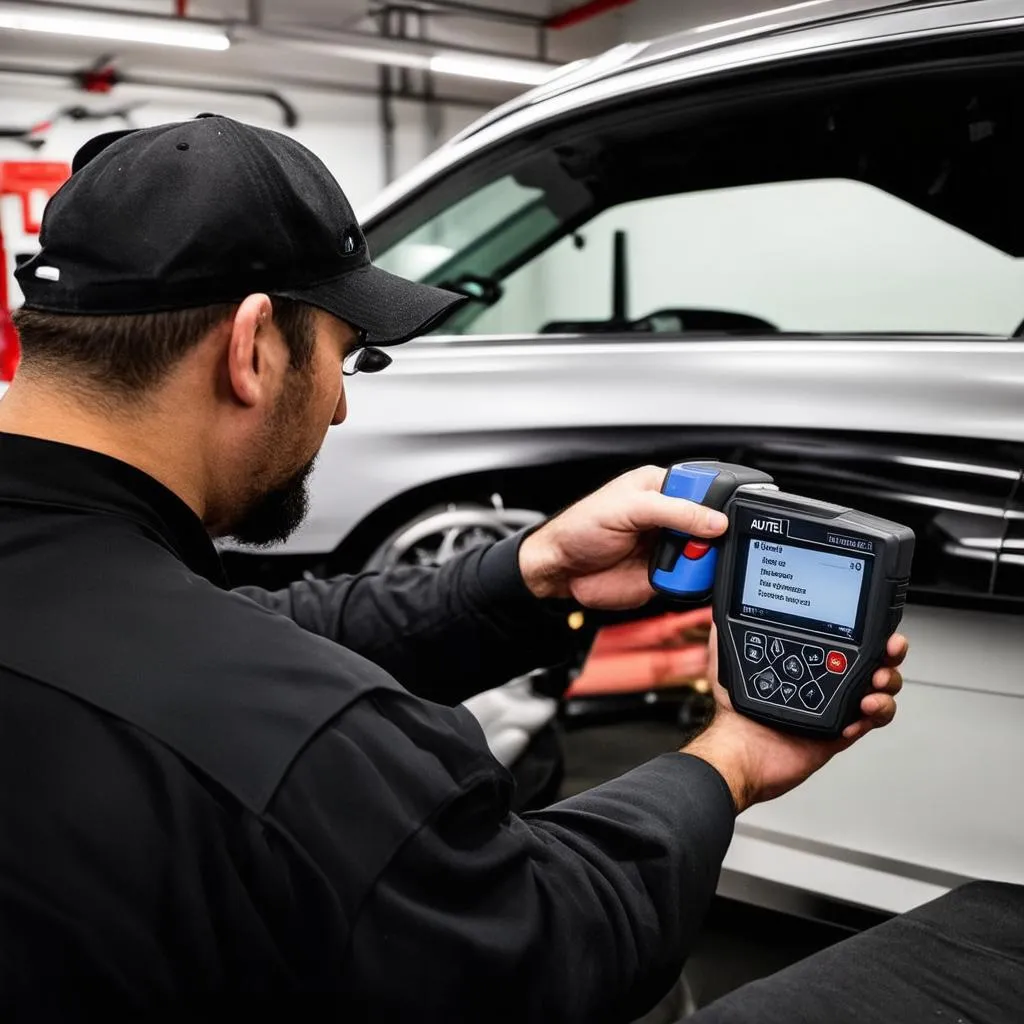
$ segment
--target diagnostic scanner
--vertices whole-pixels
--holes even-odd
[[[737,711],[774,727],[820,738],[834,738],[860,716],[859,704],[870,688],[872,675],[884,659],[886,642],[901,620],[909,582],[915,535],[909,527],[841,506],[780,492],[769,475],[745,466],[705,461],[674,464],[666,475],[661,493],[698,502],[726,513],[730,527],[722,537],[708,541],[663,529],[651,560],[650,581],[656,591],[675,600],[702,604],[713,598],[713,616],[718,631],[719,677]]]

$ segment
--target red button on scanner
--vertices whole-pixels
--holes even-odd
[[[711,548],[711,544],[707,542],[694,540],[688,541],[683,550],[683,555],[686,559],[695,560],[699,559],[705,555]]]
[[[828,671],[832,673],[839,674],[844,673],[847,667],[847,659],[844,653],[837,651],[830,651],[827,657],[826,664]]]

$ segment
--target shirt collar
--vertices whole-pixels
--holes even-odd
[[[227,580],[218,553],[200,519],[184,501],[154,478],[125,462],[88,449],[16,434],[0,433],[0,503],[37,504],[123,518],[142,527],[178,557],[189,569],[220,587],[227,587]]]

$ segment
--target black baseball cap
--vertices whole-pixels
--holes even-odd
[[[329,312],[364,332],[367,345],[396,345],[431,330],[466,299],[462,296],[400,278],[371,265],[367,244],[350,205],[334,177],[313,153],[286,135],[206,113],[193,120],[101,135],[86,143],[74,158],[71,177],[46,206],[40,232],[41,250],[15,271],[29,310],[82,315],[140,314],[238,301],[257,291],[299,300]]]

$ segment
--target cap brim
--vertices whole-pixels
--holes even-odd
[[[284,297],[306,302],[324,310],[365,332],[367,344],[379,346],[398,345],[428,332],[441,324],[446,317],[468,301],[468,297],[441,289],[409,281],[372,266],[366,266],[316,286],[278,292]]]

